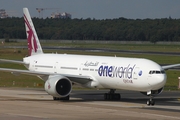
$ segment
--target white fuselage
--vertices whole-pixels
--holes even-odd
[[[156,63],[150,60],[144,59],[135,58],[113,57],[96,56],[80,55],[55,54],[37,54],[39,55],[35,55],[28,57],[24,58],[24,62],[30,65],[28,69],[31,71],[48,72],[58,74],[66,74],[77,75],[82,76],[80,75],[86,76],[84,75],[90,76],[94,79],[93,83],[84,85],[85,87],[102,88],[116,89],[133,90],[137,91],[146,92],[152,90],[156,90],[161,88],[165,85],[166,81],[166,75],[161,67]]]

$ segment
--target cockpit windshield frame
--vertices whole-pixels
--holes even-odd
[[[153,70],[149,71],[149,74],[165,74],[165,71],[163,70],[160,71],[156,70]]]

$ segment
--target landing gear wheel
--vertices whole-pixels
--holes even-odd
[[[148,106],[152,105],[153,107],[155,105],[155,101],[153,100],[148,100],[147,103]]]
[[[147,102],[148,107],[149,106],[151,105],[151,101],[149,99]]]
[[[121,95],[117,93],[116,94],[114,89],[111,89],[109,93],[105,93],[104,96],[104,100],[120,100],[121,99]]]
[[[121,99],[121,95],[119,94],[117,94],[113,97],[117,100],[120,100]]]
[[[150,105],[154,106],[155,105],[155,101],[153,100],[153,96],[150,96],[150,100],[147,101],[147,105],[150,106]]]
[[[107,93],[105,93],[104,96],[104,100],[105,100],[109,99],[107,97]]]
[[[53,97],[53,100],[58,101],[56,100],[68,101],[70,97],[69,98],[69,94],[68,96],[60,98],[61,97]]]
[[[153,99],[151,102],[152,107],[153,106],[155,105],[155,101]]]
[[[57,100],[61,99],[57,97],[53,97],[53,100],[57,101]]]
[[[70,95],[67,96],[60,99],[63,100],[68,101],[70,97],[68,96]]]

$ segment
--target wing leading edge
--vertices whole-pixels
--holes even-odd
[[[180,64],[174,64],[170,65],[163,66],[161,67],[165,70],[167,70],[171,68],[179,67],[180,65]]]
[[[0,71],[9,72],[11,72],[13,74],[21,74],[30,75],[37,76],[44,80],[45,81],[50,77],[48,76],[53,76],[53,75],[55,76],[60,75],[66,77],[71,80],[71,81],[82,85],[87,83],[91,81],[93,81],[93,79],[89,76],[74,75],[64,74],[51,73],[47,72],[40,72],[36,71],[22,70],[14,69],[4,68],[0,68]]]
[[[3,59],[0,59],[0,62],[6,62],[10,63],[23,64],[23,65],[26,64],[22,61],[12,60]]]

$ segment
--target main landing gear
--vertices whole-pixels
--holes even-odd
[[[70,97],[69,96],[69,95],[65,97],[53,97],[53,100],[57,101],[58,100],[64,101],[68,101]]]
[[[121,99],[121,95],[117,93],[115,93],[115,89],[110,89],[110,92],[109,93],[105,93],[104,95],[104,99],[107,100],[120,100]]]
[[[154,102],[153,97],[154,96],[150,95],[150,99],[147,101],[147,105],[150,106],[150,105],[154,106],[155,104],[155,100]]]

